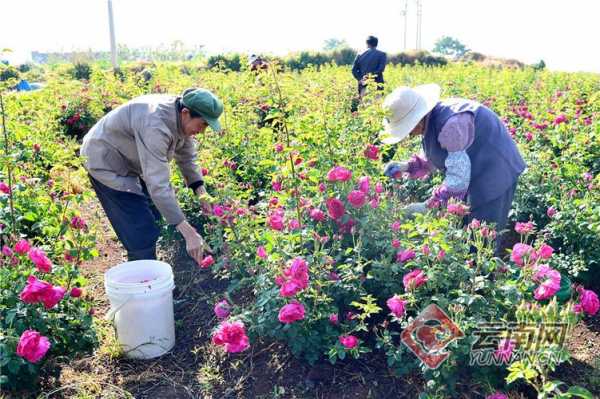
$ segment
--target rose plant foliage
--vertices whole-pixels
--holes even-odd
[[[4,389],[34,388],[38,383],[40,375],[59,375],[61,365],[73,358],[90,352],[98,344],[93,324],[93,311],[91,299],[86,290],[87,281],[80,273],[81,262],[92,259],[96,254],[94,233],[79,213],[79,208],[89,196],[85,191],[84,179],[79,170],[80,164],[74,153],[75,144],[68,138],[56,138],[56,132],[43,127],[49,120],[33,118],[29,113],[33,107],[60,107],[50,93],[38,93],[30,97],[7,96],[3,98],[8,142],[3,138],[3,154],[0,161],[0,386]]]
[[[214,251],[200,266],[229,281],[226,296],[214,299],[215,325],[211,343],[236,357],[260,341],[276,340],[287,343],[292,353],[312,363],[324,361],[336,362],[370,356],[384,356],[391,371],[398,373],[423,373],[428,391],[447,396],[460,380],[474,382],[495,399],[518,381],[529,383],[544,398],[568,389],[549,380],[552,369],[569,358],[567,350],[549,343],[541,352],[555,354],[556,365],[531,356],[527,361],[512,361],[522,345],[509,339],[499,340],[496,355],[503,365],[473,368],[467,364],[479,322],[567,322],[569,331],[581,319],[598,313],[598,297],[589,286],[599,265],[600,219],[600,145],[598,77],[584,74],[560,75],[526,69],[519,71],[492,70],[472,65],[452,65],[445,68],[386,68],[387,90],[398,85],[437,82],[445,89],[443,95],[478,99],[503,117],[529,164],[516,196],[512,221],[522,223],[509,236],[505,258],[493,258],[494,231],[490,226],[474,221],[463,227],[463,214],[469,210],[461,204],[449,204],[409,219],[401,208],[410,202],[427,200],[442,176],[389,179],[381,177],[382,164],[391,159],[407,159],[418,150],[418,141],[395,147],[383,146],[377,139],[383,116],[376,93],[367,94],[356,113],[350,113],[355,87],[348,69],[331,66],[304,69],[301,74],[266,70],[257,74],[199,70],[195,64],[152,64],[152,74],[141,78],[139,65],[125,65],[119,75],[95,66],[87,82],[73,81],[66,70],[57,68],[49,92],[10,98],[14,124],[13,157],[24,165],[10,186],[2,174],[0,215],[7,248],[3,256],[2,312],[16,312],[0,345],[10,358],[14,375],[31,377],[55,355],[73,354],[81,349],[68,344],[73,336],[56,334],[57,328],[89,333],[89,303],[76,261],[93,255],[91,237],[73,207],[86,194],[86,183],[73,171],[80,166],[62,146],[70,142],[63,134],[79,138],[95,119],[129,98],[146,93],[177,93],[197,82],[219,94],[225,103],[224,133],[199,136],[199,157],[206,184],[214,202],[212,215],[202,214],[192,192],[184,189],[181,175],[172,179],[186,214],[201,226]],[[400,341],[400,333],[431,302],[441,307],[466,335],[448,346],[452,356],[436,370],[428,370]],[[8,192],[14,193],[18,228],[10,222]],[[40,252],[17,248],[21,238],[46,255],[49,265]]]

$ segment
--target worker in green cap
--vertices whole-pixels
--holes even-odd
[[[213,131],[221,131],[219,118],[223,111],[223,103],[211,92],[205,89],[191,88],[184,91],[181,96],[161,95],[147,95],[136,98],[111,111],[96,123],[83,139],[81,154],[92,185],[103,208],[116,234],[127,251],[129,260],[156,259],[156,244],[160,231],[157,223],[162,215],[168,224],[175,226],[185,239],[187,251],[192,258],[200,262],[210,248],[199,233],[189,224],[177,202],[175,194],[170,182],[170,160],[175,159],[187,186],[199,196],[203,210],[208,213],[211,208],[204,196],[206,192],[200,168],[197,164],[197,154],[194,137],[210,126]]]

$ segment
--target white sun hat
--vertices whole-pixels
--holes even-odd
[[[383,120],[384,129],[380,134],[381,141],[385,144],[395,144],[407,137],[412,130],[416,127],[420,120],[432,110],[439,101],[441,88],[436,84],[427,84],[412,88],[404,86],[397,88],[384,99],[383,106],[389,116]]]

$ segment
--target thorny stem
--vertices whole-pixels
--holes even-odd
[[[294,189],[292,192],[296,200],[296,208],[298,221],[301,223],[302,219],[301,216],[299,196],[299,192],[297,188],[300,184],[295,168],[292,152],[290,150],[289,155],[289,159],[293,177],[294,181]],[[284,104],[282,92],[278,82],[275,67],[271,64],[269,68],[273,76],[273,80],[278,94],[278,108],[283,111]],[[287,119],[284,112],[281,118],[282,122],[286,140],[286,144],[289,149],[291,147],[291,143],[289,131],[287,124]]]
[[[14,237],[16,233],[16,225],[14,205],[13,198],[13,186],[12,169],[13,167],[12,162],[8,161],[7,164],[7,168],[8,180],[10,189],[9,194],[9,201],[11,220],[12,227],[11,229],[11,233]],[[5,111],[4,106],[2,93],[0,91],[0,109],[2,117],[2,124],[4,139],[4,145],[5,155],[7,158],[10,157],[10,150],[8,134],[6,127]]]

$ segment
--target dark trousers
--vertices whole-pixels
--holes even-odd
[[[129,260],[156,259],[156,245],[160,232],[158,225],[161,216],[151,200],[144,181],[140,179],[141,184],[145,195],[141,195],[115,190],[99,182],[91,176],[89,176],[93,188],[117,236],[127,251]]]
[[[496,255],[500,256],[501,247],[500,249],[502,231],[506,228],[508,221],[508,216],[511,209],[513,200],[517,185],[516,181],[504,194],[497,198],[477,207],[472,208],[469,215],[467,217],[466,223],[470,223],[471,220],[476,219],[490,223],[494,223],[496,226],[497,235],[496,248]]]

